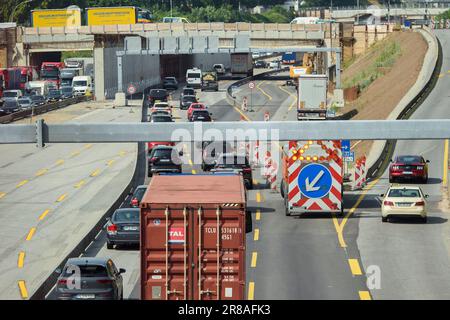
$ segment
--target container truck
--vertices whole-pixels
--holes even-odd
[[[245,258],[246,232],[251,231],[251,216],[246,209],[246,193],[241,175],[176,175],[158,175],[153,177],[140,204],[141,248],[141,300],[223,300],[227,299],[240,300],[245,298],[246,271]]]
[[[98,7],[86,8],[86,17],[87,25],[109,25],[128,24],[145,23],[149,23],[153,21],[152,15],[146,10],[137,7],[129,6],[124,6],[120,7]]]
[[[251,54],[247,53],[234,53],[236,54],[231,54],[231,72],[233,77],[244,77],[253,76],[253,60]]]
[[[285,214],[288,216],[295,214],[299,214],[319,212],[327,213],[332,212],[339,214],[343,214],[343,160],[340,140],[319,140],[315,141],[290,141],[283,146],[282,159],[282,179],[280,188],[282,197],[284,198],[285,210]]]
[[[19,86],[22,91],[26,90],[25,89],[26,83],[30,81],[34,81],[38,80],[39,77],[38,68],[33,66],[17,66],[19,67],[12,67],[20,70],[20,81]]]
[[[54,9],[31,10],[31,23],[32,27],[74,27],[81,26],[81,8],[72,8]]]
[[[313,75],[305,74],[298,77],[298,88],[297,117],[298,121],[305,120],[322,120],[326,119],[327,111],[327,85],[328,79],[326,75]]]
[[[302,53],[300,52],[285,52],[282,56],[282,64],[295,64],[300,61],[302,60]]]

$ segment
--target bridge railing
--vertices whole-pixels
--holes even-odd
[[[77,34],[85,34],[87,35],[96,34],[138,33],[151,31],[175,33],[186,32],[265,32],[300,31],[309,32],[325,31],[329,28],[328,24],[310,24],[266,23],[247,23],[243,22],[231,23],[213,22],[215,23],[165,23],[143,24],[112,25],[96,26],[62,27],[51,27],[29,28],[24,28],[23,35],[54,35]]]
[[[450,8],[450,1],[443,2],[419,2],[405,3],[391,4],[390,7],[392,9],[414,9],[421,8],[419,9],[432,8]],[[332,6],[332,11],[356,10],[366,10],[374,7],[372,6],[363,5],[358,6]],[[313,7],[301,8],[300,11],[311,11],[326,10],[330,10],[329,6],[324,7]],[[387,8],[389,6],[380,4],[378,7],[383,8]]]

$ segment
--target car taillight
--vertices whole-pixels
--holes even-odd
[[[138,202],[137,198],[133,198],[131,201],[131,205],[134,206],[138,206],[139,203]]]
[[[418,201],[420,202],[416,202],[415,205],[416,206],[424,206],[425,204],[425,202],[423,201]]]
[[[112,224],[107,227],[107,231],[109,234],[113,234],[117,233],[118,228],[117,227],[115,224]]]
[[[384,201],[383,205],[384,204],[386,206],[394,206],[394,203],[391,201]]]
[[[62,285],[66,285],[67,283],[67,279],[60,279],[59,281],[58,279],[58,284]]]
[[[153,163],[157,161],[158,159],[158,157],[152,157],[150,160],[151,163]]]
[[[395,165],[393,167],[392,165],[392,170],[399,170],[399,166]]]
[[[109,284],[113,282],[111,279],[100,279],[95,281],[98,283],[103,284]]]
[[[245,173],[251,173],[252,169],[250,168],[244,168],[243,171]]]

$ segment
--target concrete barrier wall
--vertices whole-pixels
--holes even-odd
[[[160,83],[160,57],[157,55],[131,55],[123,57],[122,64],[122,72],[123,90],[126,92],[128,85],[132,84],[136,86],[137,92],[141,92],[147,87]],[[97,48],[94,50],[95,66],[95,95],[97,100],[112,99],[118,91],[117,84],[118,79],[117,70],[117,59],[116,52],[124,49],[117,47],[110,48]]]

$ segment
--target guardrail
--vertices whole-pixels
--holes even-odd
[[[5,124],[13,122],[17,120],[25,118],[32,115],[34,116],[48,112],[54,110],[66,107],[73,104],[81,102],[90,100],[92,97],[83,96],[79,96],[60,101],[47,103],[44,105],[19,111],[11,114],[0,117],[0,124]]]
[[[447,2],[418,2],[394,4],[390,4],[390,9],[409,9],[424,8],[422,9],[429,8],[450,8],[450,2],[446,1]],[[377,5],[373,5],[369,6],[370,5],[350,6],[333,6],[330,11],[354,10],[362,10],[374,8],[374,7],[385,8],[387,9],[389,7],[386,5],[381,4]],[[310,7],[300,8],[300,12],[307,11],[330,10],[330,6],[326,7],[322,6],[323,7]]]
[[[399,120],[408,120],[411,116],[425,100],[434,88],[438,80],[443,61],[442,47],[438,38],[436,38],[438,46],[438,56],[435,68],[434,69],[432,75],[429,80],[419,93],[414,97],[400,113],[396,119]],[[397,140],[387,140],[383,149],[379,157],[367,171],[367,178],[373,179],[381,176],[386,169],[394,152]]]
[[[137,160],[132,178],[121,194],[95,225],[67,256],[63,258],[59,265],[53,270],[62,269],[69,258],[78,257],[83,254],[88,247],[96,238],[103,228],[106,222],[106,218],[111,217],[115,210],[119,208],[127,198],[129,194],[135,187],[144,183],[145,178],[146,162],[145,143],[139,141],[138,146]],[[43,300],[49,294],[56,283],[59,274],[52,272],[50,275],[32,295],[29,299],[33,300]],[[147,108],[141,107],[141,122],[147,122]]]

